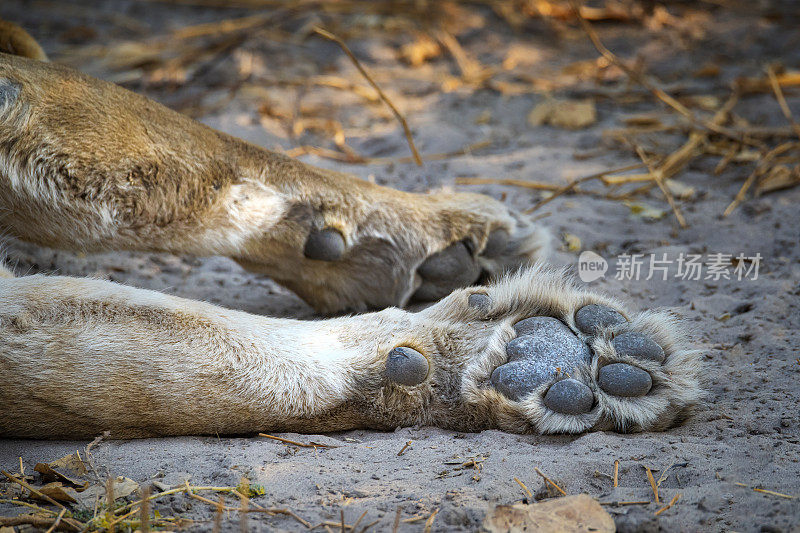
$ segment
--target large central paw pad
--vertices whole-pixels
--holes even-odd
[[[519,401],[540,385],[560,376],[568,376],[576,366],[591,363],[591,352],[588,346],[574,335],[566,325],[553,317],[531,317],[516,323],[514,328],[518,336],[506,345],[507,363],[496,368],[491,375],[491,381],[495,388],[511,399]]]

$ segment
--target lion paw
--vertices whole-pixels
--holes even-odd
[[[411,194],[379,188],[365,192],[360,204],[347,208],[338,205],[327,206],[323,212],[306,207],[281,221],[273,232],[284,240],[244,247],[252,250],[235,259],[246,268],[266,274],[293,291],[320,312],[331,313],[404,306],[411,302],[434,302],[450,294],[453,290],[485,282],[503,273],[543,259],[549,248],[549,234],[542,228],[509,211],[500,203],[486,196],[466,193]]]
[[[388,395],[409,395],[415,413],[424,412],[439,425],[459,430],[494,428],[517,432],[568,433],[611,429],[625,432],[665,429],[682,420],[701,397],[699,353],[686,347],[674,318],[663,312],[626,313],[618,302],[578,289],[556,272],[533,269],[510,276],[492,286],[460,290],[436,305],[418,314],[418,328],[425,333],[412,341],[413,348],[399,344],[391,351],[405,354],[401,362],[387,362]],[[421,389],[429,391],[431,395],[420,394]]]

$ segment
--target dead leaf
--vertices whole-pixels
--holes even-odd
[[[558,533],[576,533],[580,532],[613,533],[616,529],[613,518],[605,511],[595,499],[585,493],[557,498],[530,505],[520,504],[497,506],[490,510],[484,523],[484,528],[491,533],[533,533],[537,532]]]
[[[685,200],[693,198],[696,194],[696,190],[695,188],[682,183],[682,182],[670,179],[668,179],[663,182],[672,195],[679,199]]]
[[[563,233],[562,237],[564,241],[566,250],[572,252],[576,252],[580,250],[582,246],[581,239],[577,236],[573,234],[567,233]]]
[[[90,510],[94,508],[95,504],[100,505],[106,505],[106,497],[107,491],[105,485],[92,485],[82,492],[69,493],[76,499],[78,504],[78,508],[85,510]],[[129,478],[119,477],[114,480],[113,489],[115,499],[123,498],[132,494],[138,490],[139,484]]]
[[[549,124],[555,127],[566,129],[582,129],[594,124],[597,120],[596,106],[592,100],[561,100],[550,98],[534,107],[527,117],[529,122],[533,127],[545,124]]]
[[[75,453],[63,457],[52,462],[48,463],[52,468],[61,470],[64,469],[69,470],[74,475],[84,475],[88,473],[85,463],[81,460],[79,456]]]
[[[45,482],[53,482],[57,481],[75,488],[79,491],[85,490],[88,486],[88,481],[74,479],[57,470],[52,466],[56,462],[48,464],[46,463],[37,463],[34,468],[35,471],[40,473]]]
[[[759,182],[755,190],[756,197],[766,193],[791,187],[800,184],[800,164],[791,169],[785,165],[777,165],[770,170]]]
[[[114,481],[114,486],[113,490],[115,499],[123,498],[137,491],[139,487],[139,484],[131,479],[119,476]]]
[[[41,493],[57,501],[72,503],[77,503],[75,496],[76,492],[71,489],[65,488],[61,482],[52,482],[36,489]],[[30,498],[46,501],[45,499],[40,497],[36,494],[32,493]]]
[[[657,220],[663,218],[667,212],[666,210],[654,208],[654,207],[644,204],[634,203],[636,202],[625,201],[624,204],[629,208],[632,215],[642,218],[652,220]]]
[[[651,127],[662,125],[661,119],[659,115],[654,113],[644,113],[627,116],[623,119],[623,123],[627,126],[635,126],[642,127],[646,126]]]
[[[418,67],[430,60],[440,56],[442,52],[440,45],[428,36],[424,34],[420,34],[415,41],[402,46],[400,53],[402,58],[413,67]]]

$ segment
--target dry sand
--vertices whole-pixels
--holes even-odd
[[[560,197],[536,213],[554,233],[578,236],[582,248],[611,259],[625,253],[681,255],[723,253],[763,256],[757,280],[615,280],[613,261],[606,279],[591,283],[592,288],[627,297],[639,308],[667,307],[683,316],[707,364],[707,398],[690,421],[668,432],[636,434],[596,433],[574,436],[517,436],[496,431],[462,434],[426,427],[402,428],[394,432],[356,431],[326,435],[281,435],[290,439],[335,444],[331,449],[300,448],[261,438],[191,437],[102,442],[92,453],[99,470],[141,482],[165,476],[171,481],[188,472],[193,484],[236,485],[243,474],[267,490],[257,503],[290,508],[308,521],[338,520],[342,509],[349,524],[366,510],[362,525],[380,519],[374,530],[388,530],[399,506],[404,519],[438,511],[432,531],[475,531],[492,504],[518,502],[525,496],[514,477],[542,496],[544,483],[533,471],[537,466],[570,493],[586,492],[604,502],[653,499],[643,466],[660,473],[673,464],[660,489],[663,501],[682,494],[676,505],[656,518],[657,505],[607,506],[622,531],[800,531],[800,422],[798,412],[800,337],[800,187],[748,200],[727,219],[719,217],[752,167],[732,164],[719,177],[712,174],[718,158],[697,159],[678,178],[697,192],[694,199],[680,203],[690,227],[680,230],[657,189],[634,202],[668,212],[656,222],[637,217],[621,202],[581,195]],[[598,123],[579,132],[528,124],[526,114],[545,97],[536,93],[510,95],[491,90],[443,92],[428,79],[457,72],[446,57],[415,70],[398,64],[395,51],[403,39],[375,34],[350,42],[407,114],[422,153],[450,152],[487,139],[491,144],[470,154],[429,162],[422,169],[408,163],[351,165],[306,155],[305,160],[407,190],[452,187],[457,176],[529,179],[551,183],[637,162],[632,150],[610,143],[603,131],[621,127],[623,116],[650,112],[669,122],[674,116],[643,93],[627,102],[597,97]],[[765,64],[778,60],[795,69],[800,65],[799,18],[793,2],[775,2],[722,10],[710,3],[675,7],[675,13],[692,13],[681,24],[653,34],[635,24],[598,25],[604,40],[623,57],[638,54],[650,71],[685,94],[712,94],[725,99],[727,82],[737,75],[761,76]],[[311,318],[314,313],[297,298],[269,280],[248,274],[226,259],[127,253],[84,256],[11,242],[9,253],[21,272],[53,272],[78,276],[91,275],[262,314]],[[0,5],[0,16],[26,25],[54,58],[108,80],[125,78],[98,58],[79,55],[92,45],[117,43],[189,24],[251,14],[243,10],[208,10],[148,2],[104,1],[93,15],[88,3],[20,2],[7,0]],[[409,152],[398,126],[378,104],[369,106],[347,91],[309,89],[299,104],[297,87],[264,85],[258,93],[254,87],[200,118],[206,123],[269,148],[313,144],[331,146],[326,135],[311,133],[291,141],[277,119],[260,119],[254,109],[265,102],[280,110],[322,108],[345,125],[348,143],[359,153],[374,157],[406,157]],[[557,30],[542,21],[529,22],[520,35],[490,16],[485,27],[466,32],[461,42],[485,64],[499,66],[510,43],[519,47],[532,76],[546,76],[573,62],[597,57],[580,30]],[[361,80],[335,45],[314,39],[297,43],[251,38],[242,47],[253,55],[256,80],[331,72],[360,84]],[[218,87],[248,56],[241,51],[178,88],[130,86],[170,105],[208,103],[224,94]],[[20,456],[28,469],[84,447],[87,442],[0,440],[0,468],[16,470]],[[757,125],[782,126],[786,123],[771,93],[748,96],[736,111]],[[154,506],[162,512],[202,521],[212,518],[211,507],[177,494]],[[532,191],[494,185],[457,187],[504,198],[508,205],[525,210],[539,199]],[[249,516],[251,530],[295,530],[299,526],[287,517]],[[664,154],[685,140],[682,134],[658,133],[651,139]],[[561,251],[552,260],[576,269],[578,251]],[[721,74],[710,79],[690,75],[709,63],[720,65]],[[591,92],[584,86],[559,92],[562,97],[583,97]],[[619,487],[613,490],[610,477],[615,459],[620,460]],[[403,524],[400,531],[422,531],[425,520]],[[789,104],[800,117],[800,98],[789,95]],[[225,528],[239,528],[236,514],[226,517]],[[752,490],[760,487],[795,497],[791,499]],[[0,515],[19,510],[0,503]],[[612,80],[605,89],[623,87],[625,82]],[[199,522],[194,529],[210,529],[210,522]],[[480,468],[458,466],[472,459]]]

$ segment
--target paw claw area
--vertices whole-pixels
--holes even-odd
[[[386,364],[386,375],[389,380],[402,385],[413,386],[422,383],[427,377],[429,370],[429,364],[427,358],[419,352],[411,348],[405,347],[396,347],[389,352]]]
[[[504,229],[497,229],[490,234],[481,255],[488,258],[494,258],[500,256],[507,250],[510,239],[510,233]]]
[[[589,304],[579,309],[575,314],[575,323],[579,330],[585,334],[592,335],[600,328],[626,323],[627,321],[624,316],[612,308],[601,304]]]
[[[335,229],[331,228],[325,228],[321,230],[312,230],[307,239],[304,248],[304,254],[306,258],[314,260],[325,261],[335,261],[341,258],[345,251],[345,242],[341,233]]]
[[[652,386],[652,379],[648,372],[640,368],[623,363],[613,363],[600,368],[598,378],[598,384],[602,390],[614,396],[627,397],[640,397],[646,395],[650,390]]]
[[[594,403],[594,396],[590,388],[582,382],[571,378],[567,378],[559,381],[552,385],[546,393],[543,401],[546,407],[553,411],[563,414],[572,415],[580,415],[590,412]]]
[[[455,289],[473,284],[480,277],[480,268],[474,260],[465,243],[458,242],[441,251],[429,256],[419,267],[417,272],[424,281],[412,298],[418,301],[435,301],[448,295]]]
[[[648,336],[638,332],[626,332],[616,336],[612,341],[612,344],[618,354],[632,357],[640,359],[663,363],[666,357],[663,348],[654,341]]]
[[[523,398],[541,385],[561,374],[568,374],[575,367],[588,363],[591,358],[591,350],[564,324],[553,317],[531,317],[515,324],[515,330],[521,335],[506,344],[507,363],[498,367],[493,371],[490,380],[497,390],[510,399],[517,401]]]

